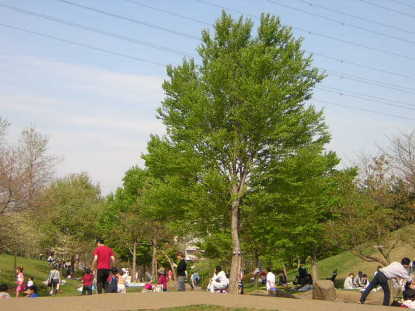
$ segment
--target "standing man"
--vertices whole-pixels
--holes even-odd
[[[177,258],[179,262],[177,268],[177,290],[180,291],[185,291],[185,285],[186,273],[187,265],[184,259],[184,255],[182,253],[178,253],[177,256]]]
[[[407,281],[407,282],[411,282],[412,280],[408,270],[410,266],[411,260],[405,257],[401,261],[401,263],[397,262],[393,262],[389,265],[385,267],[380,269],[376,274],[374,278],[363,292],[360,299],[360,303],[364,304],[367,297],[372,289],[380,285],[384,292],[384,296],[383,305],[389,306],[390,302],[390,291],[388,283],[388,280],[393,279],[403,279]]]
[[[103,289],[105,290],[107,281],[110,271],[111,267],[115,262],[115,257],[112,249],[103,244],[105,240],[99,239],[96,241],[97,247],[93,252],[94,258],[92,264],[92,270],[96,265],[97,273],[97,290],[98,294],[102,293]]]

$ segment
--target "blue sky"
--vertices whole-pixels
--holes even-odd
[[[230,13],[238,17],[241,11],[257,23],[257,17],[262,11],[278,15],[284,24],[293,26],[296,35],[304,37],[304,50],[315,53],[315,66],[326,69],[329,76],[316,90],[312,102],[325,110],[326,119],[332,134],[332,141],[329,148],[337,152],[347,166],[361,153],[375,152],[376,146],[384,144],[388,137],[412,130],[415,119],[415,87],[413,77],[415,70],[415,4],[409,0],[390,1],[386,0],[331,0],[227,0],[135,0],[131,1],[73,0],[68,1],[119,16],[135,19],[135,23],[81,8],[56,0],[0,0],[0,18],[0,23],[23,28],[161,64],[179,64],[185,55],[194,56],[201,30],[209,27],[219,17],[221,9],[203,2],[219,4],[230,9]],[[51,152],[64,159],[58,166],[57,175],[86,171],[101,185],[104,193],[108,193],[120,185],[123,174],[132,164],[142,164],[139,155],[145,152],[149,134],[163,134],[163,126],[155,117],[155,111],[164,95],[160,86],[165,76],[165,68],[159,65],[136,61],[17,31],[0,25],[0,116],[7,118],[13,124],[10,130],[11,138],[16,137],[23,128],[32,125],[49,136]],[[170,48],[157,49],[75,28],[11,10],[1,6],[6,5],[117,34],[154,45]],[[331,12],[326,9],[335,10],[373,21],[369,22]],[[171,11],[194,20],[174,16],[145,6]],[[360,83],[343,77],[357,78]],[[332,57],[346,62],[332,61]]]

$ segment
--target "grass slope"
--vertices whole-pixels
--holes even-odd
[[[320,261],[319,264],[319,268],[320,278],[323,279],[330,277],[333,271],[336,269],[338,270],[338,279],[344,279],[348,274],[352,272],[357,273],[359,270],[369,275],[370,280],[379,265],[379,263],[368,262],[364,261],[351,253],[350,251],[346,251],[335,256],[330,257]],[[411,247],[402,244],[402,245],[396,248],[392,253],[392,261],[400,261],[404,257],[408,257],[415,260],[415,249]]]
[[[49,265],[46,262],[34,259],[25,258],[17,257],[17,266],[24,266],[25,279],[30,276],[34,277],[34,281],[40,290],[40,295],[43,296],[47,295],[47,287],[42,284],[43,281],[47,280],[50,269]],[[6,283],[9,287],[9,291],[14,297],[15,283],[14,258],[15,257],[10,255],[0,254],[0,283]],[[68,296],[79,295],[79,292],[75,289],[80,286],[80,282],[72,280],[66,280],[66,284],[61,287],[61,291],[59,296]]]

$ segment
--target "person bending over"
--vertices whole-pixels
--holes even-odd
[[[376,274],[374,278],[363,292],[360,299],[360,303],[364,304],[367,297],[372,290],[374,288],[380,285],[383,289],[384,293],[383,305],[389,306],[390,302],[390,289],[388,284],[388,280],[393,279],[403,279],[407,281],[407,282],[411,282],[412,280],[408,270],[410,266],[411,260],[405,257],[401,261],[401,263],[397,262],[393,262],[389,265],[385,267],[380,269]]]

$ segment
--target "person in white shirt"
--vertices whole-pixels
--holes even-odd
[[[266,287],[268,294],[272,294],[272,291],[275,291],[276,285],[276,277],[271,268],[267,268],[267,272],[268,272],[266,276]]]
[[[410,283],[412,280],[408,270],[410,266],[411,260],[405,257],[401,261],[401,263],[397,262],[393,262],[389,265],[379,270],[372,281],[370,282],[368,287],[363,292],[360,299],[360,303],[364,304],[367,297],[372,290],[374,288],[380,285],[384,292],[384,296],[383,305],[389,306],[390,302],[390,291],[388,283],[388,280],[393,279],[402,279]]]
[[[229,285],[229,281],[225,273],[220,266],[216,266],[215,272],[209,284],[208,289],[210,292],[214,293],[217,291],[219,291],[227,289]]]
[[[347,290],[353,290],[357,288],[354,285],[354,281],[353,283],[354,278],[354,274],[352,273],[351,272],[345,280],[344,283],[344,289]]]

